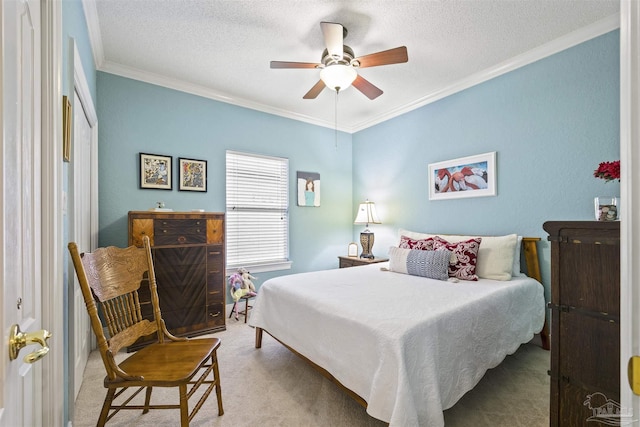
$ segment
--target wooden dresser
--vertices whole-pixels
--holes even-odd
[[[195,336],[225,329],[225,244],[224,240],[225,218],[223,213],[130,211],[128,215],[129,244],[141,247],[143,235],[149,236],[151,245],[161,311],[167,327],[176,336]],[[152,319],[150,298],[148,290],[141,289],[140,294],[143,316]],[[129,347],[129,351],[136,350],[149,342],[144,340]]]
[[[607,222],[585,221],[559,222],[545,222],[543,228],[548,232],[551,245],[551,332],[551,355],[550,426],[590,426],[595,423],[586,421],[593,413],[593,409],[603,404],[608,399],[619,403],[620,373],[620,301],[620,223],[616,221]],[[595,393],[602,393],[605,397],[596,394],[590,401],[589,396]]]

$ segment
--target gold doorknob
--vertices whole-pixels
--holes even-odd
[[[640,356],[632,356],[628,363],[628,378],[630,387],[635,395],[640,395]]]
[[[43,329],[38,331],[27,333],[21,332],[18,324],[12,325],[9,340],[9,352],[10,360],[16,359],[21,349],[26,346],[32,344],[40,344],[42,348],[25,356],[23,360],[27,363],[33,363],[39,360],[49,352],[48,339],[53,335],[48,331]]]

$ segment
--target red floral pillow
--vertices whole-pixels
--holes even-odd
[[[473,238],[466,241],[451,243],[435,235],[433,246],[435,251],[442,250],[452,251],[456,258],[456,262],[449,265],[449,276],[457,278],[461,280],[477,281],[478,277],[476,274],[477,256],[481,241],[480,237]]]
[[[409,237],[402,235],[400,241],[399,248],[407,249],[426,250],[430,251],[434,250],[434,244],[435,240],[432,238],[423,239],[417,240],[419,239],[413,239]]]

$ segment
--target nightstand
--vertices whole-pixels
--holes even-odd
[[[345,256],[339,256],[339,268],[344,268],[377,263],[388,261],[388,258],[379,258],[377,257],[372,259],[366,258],[353,257]]]

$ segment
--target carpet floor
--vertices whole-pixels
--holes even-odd
[[[214,334],[223,340],[218,352],[225,415],[218,417],[215,393],[211,395],[190,424],[196,427],[248,426],[317,427],[379,427],[387,424],[369,416],[364,409],[340,389],[271,337],[265,334],[262,349],[254,349],[254,329],[243,323],[229,318],[226,331]],[[549,423],[549,352],[533,344],[524,344],[497,367],[488,371],[478,385],[464,396],[450,409],[444,412],[446,427],[508,427],[546,427]],[[95,426],[106,392],[103,386],[104,370],[98,351],[93,351],[90,356],[79,395],[76,400],[73,427]],[[144,415],[139,411],[121,411],[107,425],[111,427],[126,426],[179,426],[179,410],[153,410]],[[153,391],[152,402],[178,403],[177,389],[157,389]],[[118,358],[124,358],[127,354],[119,354]]]

